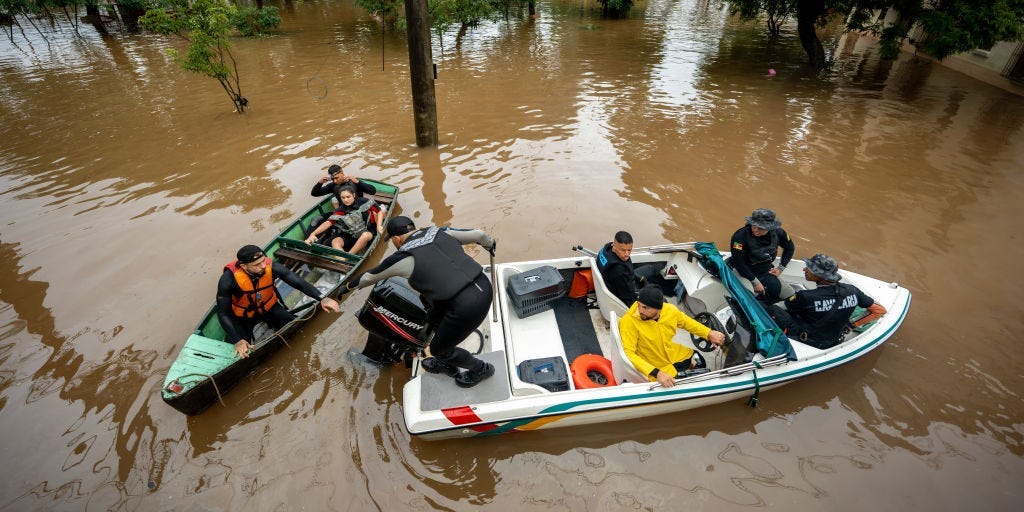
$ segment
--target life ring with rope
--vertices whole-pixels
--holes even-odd
[[[571,365],[571,371],[574,384],[577,389],[587,389],[614,386],[617,384],[613,374],[611,360],[595,354],[582,354],[574,359]]]

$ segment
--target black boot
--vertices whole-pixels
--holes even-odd
[[[457,377],[460,373],[459,369],[453,365],[436,357],[431,357],[424,359],[421,363],[421,367],[429,373],[438,374],[444,374],[453,377]]]
[[[468,370],[455,377],[455,381],[458,386],[465,388],[473,387],[483,380],[490,377],[494,374],[495,370],[494,366],[488,363],[481,361],[481,366],[475,370]]]

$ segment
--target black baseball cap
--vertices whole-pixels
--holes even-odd
[[[264,253],[262,249],[255,245],[246,245],[239,249],[236,255],[237,263],[244,264],[251,263],[264,257]]]
[[[386,232],[389,237],[400,236],[415,230],[415,226],[412,220],[404,216],[397,216],[388,222],[386,228]]]

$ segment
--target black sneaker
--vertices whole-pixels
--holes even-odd
[[[467,388],[472,387],[487,378],[492,377],[495,371],[494,365],[484,362],[480,368],[476,371],[470,370],[461,373],[455,377],[456,384],[460,387]]]
[[[435,357],[430,357],[425,359],[421,363],[421,367],[429,373],[438,374],[444,374],[453,377],[460,375],[459,369],[453,365],[444,361],[440,360]]]

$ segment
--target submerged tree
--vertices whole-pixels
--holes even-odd
[[[245,35],[254,35],[266,32],[278,26],[281,20],[275,7],[242,11],[223,0],[161,0],[161,9],[150,9],[139,21],[144,28],[162,34],[174,34],[190,42],[183,56],[173,49],[167,50],[183,69],[215,78],[229,96],[238,113],[243,113],[249,101],[242,95],[237,63],[231,51],[229,37],[234,29]]]
[[[602,6],[602,15],[607,17],[609,16],[613,17],[622,16],[628,13],[633,4],[633,0],[597,0]]]
[[[744,19],[752,19],[764,13],[768,18],[770,32],[773,22],[780,26],[786,17],[795,14],[799,38],[811,65],[819,69],[826,65],[824,50],[816,32],[817,28],[841,17],[845,20],[847,29],[867,31],[880,38],[880,55],[887,59],[895,59],[914,24],[919,23],[926,34],[923,40],[915,42],[919,49],[940,60],[954,54],[978,48],[987,48],[999,41],[1011,41],[1020,39],[1024,25],[1024,0],[726,0],[730,5],[730,14],[738,14]],[[891,11],[896,13],[895,20],[887,23],[879,19],[879,13]]]

